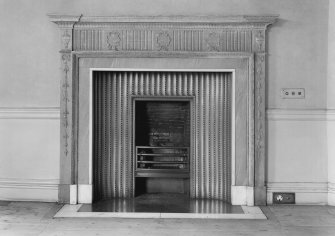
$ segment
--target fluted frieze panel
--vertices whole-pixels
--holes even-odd
[[[115,27],[111,29],[78,29],[74,30],[74,50],[79,51],[103,51],[107,50],[118,51],[196,51],[194,52],[209,51],[236,52],[251,52],[252,48],[252,33],[251,29],[234,29],[224,30],[215,28],[211,29],[155,29],[126,28]]]

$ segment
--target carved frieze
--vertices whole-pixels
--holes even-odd
[[[103,29],[97,29],[91,30],[78,28],[74,30],[74,50],[79,51],[100,51],[104,50],[125,51],[187,51],[204,52],[208,51],[231,52],[252,52],[252,29],[226,30],[221,30],[217,28],[213,28],[212,30],[199,27],[196,29],[177,29],[166,31],[162,31],[158,29],[142,26],[144,27],[138,29],[130,28],[129,29],[125,28],[114,31],[110,31]],[[106,38],[102,36],[106,34]],[[260,38],[257,42],[260,42]]]

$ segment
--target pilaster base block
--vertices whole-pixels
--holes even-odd
[[[91,204],[93,202],[92,193],[92,184],[79,184],[78,187],[78,203],[87,204]]]
[[[264,186],[255,186],[254,191],[255,189],[254,194],[254,204],[257,206],[261,206],[266,205],[267,194],[266,193],[266,187]]]
[[[58,202],[61,203],[66,203],[66,204],[70,203],[70,186],[72,185],[68,184],[59,184],[58,193]]]
[[[241,205],[254,206],[254,187],[244,186],[231,186],[231,204],[234,205]]]

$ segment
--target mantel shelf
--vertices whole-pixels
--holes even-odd
[[[275,22],[280,15],[242,15],[220,16],[93,16],[75,15],[53,14],[48,14],[51,21],[56,23],[59,22],[67,22],[98,23],[195,23],[199,24],[208,23],[258,23],[271,24]]]

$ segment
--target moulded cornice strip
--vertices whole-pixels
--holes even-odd
[[[0,108],[0,119],[60,119],[60,108],[58,107],[41,107],[37,108],[33,107],[23,107],[21,108]]]
[[[82,16],[80,19],[80,15],[72,15],[52,14],[48,14],[51,21],[56,23],[59,22],[77,22],[79,21],[85,23],[149,23],[207,23],[255,23],[272,24],[278,19],[279,15],[247,15],[225,16]]]

